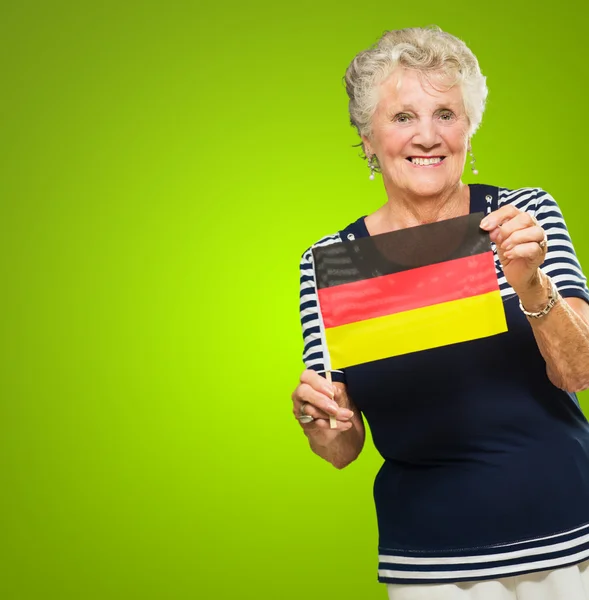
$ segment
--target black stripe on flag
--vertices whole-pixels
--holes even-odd
[[[317,289],[320,289],[396,273],[407,270],[483,253],[491,250],[489,234],[480,228],[480,223],[485,214],[481,212],[446,220],[325,246],[312,248],[315,267]]]

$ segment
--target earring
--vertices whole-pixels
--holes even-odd
[[[376,167],[374,159],[375,159],[375,155],[371,155],[368,161],[369,166],[370,170],[369,180],[373,181],[375,178],[375,171]]]
[[[470,161],[470,165],[473,175],[478,175],[478,171],[475,167],[476,160],[472,151],[472,149],[470,143],[469,143],[468,147],[468,151],[470,155],[471,159]]]

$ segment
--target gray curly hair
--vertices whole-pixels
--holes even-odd
[[[371,121],[379,100],[380,85],[388,78],[395,69],[402,68],[418,71],[431,83],[432,77],[450,87],[457,84],[461,86],[465,109],[470,124],[469,137],[473,135],[481,123],[488,91],[485,78],[481,73],[477,59],[464,42],[436,27],[410,28],[385,32],[376,44],[356,55],[346,70],[345,79],[346,90],[349,97],[349,111],[351,124],[356,128],[360,136],[370,137],[371,131]]]

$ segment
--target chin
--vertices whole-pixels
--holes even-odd
[[[406,187],[407,192],[418,197],[435,197],[446,193],[456,187],[460,181],[460,174],[453,174],[453,177],[449,177],[447,173],[420,173],[419,176],[406,179],[404,183]]]
[[[418,184],[408,185],[408,192],[413,195],[418,196],[425,197],[429,197],[436,196],[440,194],[449,187],[449,183],[442,184],[439,182],[423,182]]]
[[[448,191],[451,188],[455,186],[458,182],[449,177],[447,172],[443,173],[441,169],[432,170],[430,173],[422,172],[400,172],[396,169],[392,169],[387,173],[383,171],[383,177],[385,186],[394,197],[395,189],[403,194],[407,194],[418,197],[434,197]]]

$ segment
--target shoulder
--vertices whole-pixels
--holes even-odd
[[[337,243],[341,242],[342,238],[340,232],[324,236],[317,241],[304,251],[301,258],[301,262],[312,262],[312,251],[314,248],[326,246]]]
[[[347,240],[352,240],[366,235],[364,223],[364,217],[362,216],[336,233],[324,236],[304,251],[300,264],[308,263],[312,263],[313,258],[312,251],[315,248],[327,246]]]
[[[548,206],[557,207],[557,203],[551,195],[540,187],[528,187],[513,189],[498,187],[498,207],[509,204],[515,206],[517,209],[535,214],[540,208]]]

